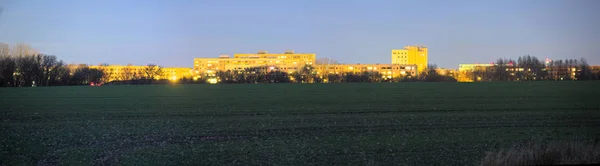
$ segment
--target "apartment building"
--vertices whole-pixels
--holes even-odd
[[[233,58],[228,55],[221,55],[217,58],[194,58],[194,70],[195,74],[202,76],[206,75],[211,76],[214,72],[232,70],[230,71],[242,70],[253,67],[261,67],[274,68],[276,67],[283,71],[291,73],[298,70],[305,65],[314,65],[316,60],[316,54],[312,53],[296,53],[293,51],[287,51],[283,53],[269,53],[266,51],[260,51],[254,54],[234,54]]]
[[[476,78],[474,78],[473,72],[477,70],[484,71],[488,68],[494,66],[493,64],[459,64],[458,74],[457,79],[458,82],[474,82]]]
[[[411,65],[413,64],[417,66],[417,72],[420,73],[424,71],[428,64],[428,51],[426,47],[420,46],[407,46],[403,48],[405,49],[398,49],[392,50],[391,54],[391,58],[392,64],[407,65]]]
[[[107,78],[106,82],[128,80],[139,79],[147,77],[146,70],[147,66],[122,65],[121,65],[99,65],[95,66],[89,66],[89,68],[94,69],[98,69],[104,71]],[[159,73],[155,75],[153,74],[154,79],[158,80],[162,79],[166,79],[174,81],[184,78],[193,78],[192,68],[178,67],[166,67],[161,69]]]
[[[315,65],[314,69],[318,75],[336,74],[351,73],[373,72],[377,72],[381,74],[383,78],[389,79],[407,76],[417,76],[417,66],[415,65],[386,64],[326,64],[324,65]]]
[[[296,53],[293,51],[287,51],[283,53],[269,53],[266,51],[260,51],[248,54],[244,53],[236,54],[232,57],[228,55],[221,55],[217,58],[194,58],[194,66],[193,70],[195,77],[214,77],[217,71],[238,71],[258,67],[266,71],[277,70],[289,73],[300,71],[303,66],[308,65],[312,65],[316,74],[322,76],[329,74],[358,73],[365,72],[379,72],[385,78],[394,78],[408,76],[416,76],[426,68],[427,64],[427,48],[416,46],[406,46],[404,50],[392,50],[392,64],[316,64],[316,54],[312,53]]]
[[[453,78],[457,78],[458,76],[458,71],[455,69],[440,68],[436,68],[435,70],[437,74],[441,75],[442,76],[448,76]]]

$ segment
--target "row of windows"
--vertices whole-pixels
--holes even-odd
[[[330,67],[327,69],[332,69],[330,70],[337,69],[347,69],[349,70],[360,69],[364,70],[371,69],[377,70],[377,67],[355,67],[357,68],[351,67]],[[406,69],[410,70],[411,69],[416,69],[413,67],[381,67],[380,69],[384,70],[387,69],[394,69],[399,70],[399,69],[403,70]],[[326,69],[323,67],[318,67],[315,69]]]
[[[401,54],[406,55],[406,52],[393,52],[393,54]]]
[[[231,63],[262,63],[271,63],[276,62],[274,63],[279,63],[283,62],[284,63],[288,62],[289,64],[289,61],[219,61],[222,63],[228,64]],[[206,61],[210,64],[211,63],[218,63],[220,62],[218,61]],[[202,61],[197,61],[194,63],[198,64],[202,64]],[[304,61],[312,63],[311,60],[306,60]],[[292,63],[297,63],[297,61],[293,61]]]
[[[236,58],[252,58],[252,59],[256,58],[271,59],[276,59],[293,58],[298,59],[302,58],[306,59],[307,58],[314,58],[314,56],[288,56],[290,57],[286,56],[262,56],[250,55],[248,56],[236,56]]]
[[[227,64],[196,64],[195,66],[199,67],[203,67],[205,66],[209,67],[214,66],[224,66]],[[257,63],[245,63],[241,64],[233,64],[236,65],[252,65],[257,64]],[[281,61],[276,61],[275,63],[282,65],[287,65],[291,63],[281,63],[279,62]],[[310,62],[306,62],[303,64],[307,64],[311,65],[314,63]],[[295,62],[294,62],[291,64],[296,65],[299,63]],[[263,64],[262,62],[260,63],[258,63],[259,64]],[[270,62],[271,64],[273,63],[271,62]]]
[[[286,70],[291,69],[289,70],[294,69],[294,70],[299,68],[295,67],[283,67],[279,68],[273,67],[235,67],[231,69],[233,70],[237,70],[254,69],[260,69],[264,70],[269,69],[273,70],[274,69],[281,69]],[[207,69],[205,68],[200,68],[203,69]]]

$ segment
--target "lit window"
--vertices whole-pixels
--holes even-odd
[[[215,78],[210,78],[212,79],[208,79],[208,82],[211,84],[215,84],[219,81]]]

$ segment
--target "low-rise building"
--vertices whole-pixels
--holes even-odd
[[[180,79],[187,78],[191,79],[193,76],[192,69],[183,67],[170,67],[160,68],[160,71],[154,72],[149,75],[148,66],[121,65],[98,65],[96,66],[89,66],[89,68],[94,69],[98,69],[103,71],[105,75],[105,82],[131,80],[147,78],[149,76],[157,80],[162,79],[166,79],[175,81]],[[158,68],[157,66],[154,70],[153,68],[152,71],[156,71]]]
[[[389,79],[407,76],[416,76],[418,70],[417,65],[411,65],[389,64],[328,64],[326,65],[316,65],[314,69],[317,75],[337,74],[352,73],[373,72],[377,72],[381,74],[383,78]]]
[[[477,71],[484,71],[488,69],[490,67],[495,66],[492,64],[459,64],[457,80],[459,82],[473,82],[478,78],[475,78],[474,72]]]

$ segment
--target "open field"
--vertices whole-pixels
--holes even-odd
[[[251,164],[326,164],[471,165],[477,164],[486,152],[526,140],[587,140],[600,139],[600,82],[511,82],[507,83],[409,83],[387,84],[276,84],[254,85],[191,85],[15,88],[0,88],[0,165],[67,164],[71,165],[114,164],[130,165],[134,163],[143,165],[218,164],[246,165]]]

